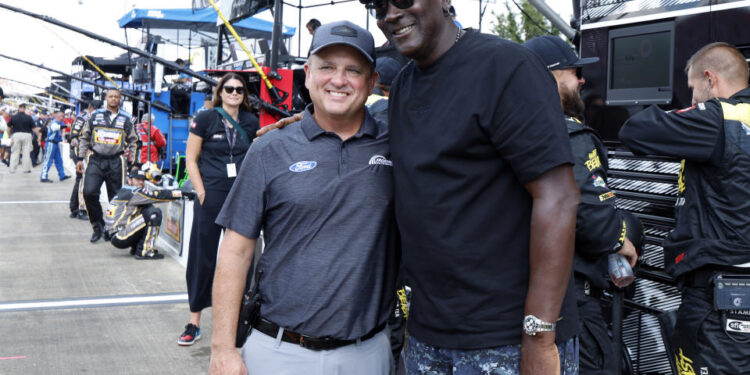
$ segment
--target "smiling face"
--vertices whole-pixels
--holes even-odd
[[[417,64],[422,65],[428,64],[436,59],[455,42],[456,27],[450,17],[445,15],[450,4],[445,0],[414,0],[413,5],[406,9],[399,9],[388,1],[387,5],[388,9],[385,17],[377,21],[378,26],[391,43],[395,46],[399,53],[414,60]]]
[[[242,81],[235,79],[229,79],[222,87],[219,93],[221,98],[223,107],[239,107],[244,99],[244,86]],[[232,93],[227,93],[227,89],[230,89],[233,88]],[[242,93],[238,92],[237,88],[239,88]]]
[[[320,124],[320,117],[340,120],[345,119],[355,120],[361,117],[365,109],[364,104],[371,93],[377,76],[372,70],[372,66],[358,50],[345,45],[332,45],[312,55],[305,66],[306,77],[305,84],[308,89],[315,108],[315,116]]]

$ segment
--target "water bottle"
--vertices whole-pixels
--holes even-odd
[[[623,288],[631,284],[634,280],[634,273],[627,259],[621,254],[614,253],[608,256],[608,268],[610,277],[615,286],[619,288]]]

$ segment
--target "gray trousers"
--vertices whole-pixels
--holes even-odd
[[[13,133],[11,138],[13,143],[11,148],[10,171],[14,173],[17,168],[19,160],[19,156],[21,156],[22,168],[24,172],[31,172],[31,162],[32,140],[32,133],[19,132],[17,133]]]
[[[392,372],[393,364],[393,357],[390,349],[389,332],[387,328],[368,340],[331,350],[317,351],[306,349],[298,345],[281,341],[282,331],[274,338],[253,329],[242,349],[242,356],[248,371],[248,375],[296,375],[300,374],[313,375],[387,375]]]

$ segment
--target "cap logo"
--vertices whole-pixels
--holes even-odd
[[[331,30],[331,34],[339,36],[356,38],[358,34],[357,30],[353,28],[346,25],[342,25],[334,27]]]

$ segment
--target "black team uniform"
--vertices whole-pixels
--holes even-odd
[[[607,256],[620,250],[626,237],[639,249],[643,241],[643,233],[640,221],[628,211],[615,209],[615,196],[606,183],[608,167],[607,151],[595,131],[572,117],[566,117],[566,124],[575,161],[574,174],[581,193],[581,203],[578,208],[576,227],[574,265],[577,302],[580,322],[579,329],[579,363],[581,375],[599,374],[606,375],[613,373],[616,362],[622,356],[614,352],[614,347],[609,332],[607,320],[611,313],[611,306],[604,307],[599,299],[603,291],[612,287],[608,273]]]
[[[682,283],[682,303],[677,313],[677,323],[671,338],[671,349],[677,368],[685,373],[732,374],[750,374],[750,309],[719,309],[713,304],[717,276],[731,274],[750,275],[750,269],[743,266],[750,261],[750,88],[746,88],[725,99],[713,99],[683,110],[664,112],[655,105],[633,116],[622,128],[620,137],[624,144],[635,153],[665,155],[683,159],[678,182],[679,197],[675,208],[676,226],[664,242],[666,271]]]
[[[99,197],[102,183],[106,184],[108,196],[110,201],[120,189],[125,181],[126,167],[132,163],[132,159],[127,161],[124,156],[126,149],[131,158],[136,154],[137,136],[129,115],[123,111],[113,113],[107,109],[100,109],[93,112],[81,131],[79,139],[79,146],[78,157],[82,159],[86,158],[86,168],[82,182],[84,186],[83,194],[90,221],[94,232],[91,238],[91,242],[96,242],[103,234],[104,225]],[[88,155],[90,149],[92,154]]]

